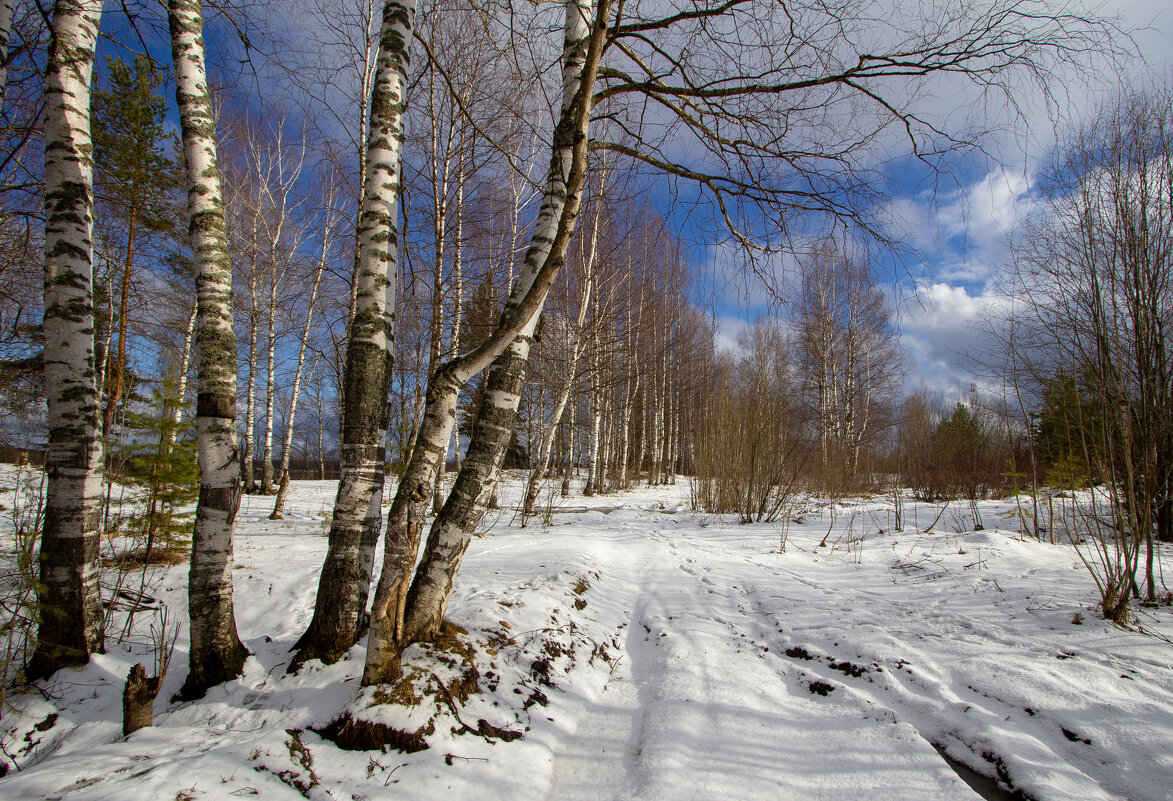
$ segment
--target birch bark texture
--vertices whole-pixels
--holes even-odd
[[[518,314],[527,300],[533,310],[520,329],[490,367],[483,400],[470,440],[467,455],[445,505],[432,524],[425,553],[409,595],[404,642],[434,637],[442,621],[458,568],[497,481],[505,452],[512,434],[533,337],[549,287],[563,264],[580,208],[587,161],[588,124],[592,105],[592,91],[603,46],[610,7],[610,0],[601,0],[593,14],[591,0],[569,0],[566,4],[561,113],[553,137],[551,161],[540,210],[526,255],[502,314],[503,322]],[[372,651],[368,648],[368,669]]]
[[[341,477],[332,518],[327,556],[321,573],[313,620],[297,645],[298,650],[291,671],[310,659],[335,662],[361,637],[380,526],[385,463],[382,434],[387,429],[392,365],[395,283],[398,270],[398,207],[401,184],[401,162],[409,53],[415,10],[415,0],[390,0],[383,8],[378,57],[371,98],[362,205],[357,231],[359,246],[354,283],[357,287],[346,352],[340,449]]]
[[[100,540],[102,460],[94,351],[93,280],[93,167],[90,131],[90,86],[102,5],[101,0],[59,0],[55,3],[45,77],[45,215],[44,361],[48,422],[46,507],[40,551],[41,615],[37,646],[25,671],[30,679],[45,678],[63,667],[86,664],[90,654],[103,650],[102,615],[97,562]]]
[[[5,93],[8,60],[14,4],[14,0],[0,0],[0,110],[2,110]]]
[[[562,267],[580,203],[580,193],[587,160],[586,130],[591,106],[589,91],[594,81],[606,31],[604,22],[591,29],[591,2],[567,2],[562,111],[554,132],[551,163],[535,228],[525,262],[492,335],[468,353],[442,364],[429,381],[417,445],[406,467],[388,517],[383,567],[373,603],[363,685],[391,682],[399,676],[402,651],[421,627],[407,622],[408,599],[422,529],[437,470],[455,424],[456,399],[461,385],[492,364],[486,395],[499,396],[491,409],[515,407],[520,391],[521,364],[513,364],[516,354],[528,355],[529,342],[550,287]],[[433,523],[429,546],[431,570],[453,576],[459,565],[458,543],[471,538],[476,506],[492,488],[493,450],[502,431],[507,445],[513,420],[502,427],[502,418],[484,420],[484,408],[474,430],[467,457],[444,507]],[[426,588],[424,597],[443,606],[447,601]],[[599,18],[606,20],[611,0],[601,0]],[[451,578],[427,581],[424,587],[451,585]],[[486,431],[492,430],[493,443],[486,442]]]
[[[202,6],[200,0],[168,0],[168,15],[182,140],[186,165],[190,241],[196,273],[197,315],[195,336],[197,359],[197,400],[196,423],[200,473],[200,490],[193,533],[189,585],[189,625],[190,629],[189,674],[178,696],[185,699],[201,698],[210,687],[239,676],[248,653],[237,635],[233,606],[232,563],[234,523],[241,495],[240,453],[236,432],[236,343],[232,304],[232,266],[228,251],[221,178],[216,151],[215,124],[205,71]]]

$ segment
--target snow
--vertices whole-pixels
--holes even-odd
[[[0,783],[0,799],[425,799],[472,797],[487,799],[978,799],[939,752],[1038,801],[1162,801],[1173,797],[1173,613],[1168,607],[1140,610],[1146,633],[1114,627],[1095,615],[1095,584],[1071,548],[1021,538],[1013,499],[979,504],[983,521],[1001,528],[961,533],[961,515],[940,514],[931,534],[911,528],[938,518],[938,509],[906,501],[907,530],[893,532],[890,499],[856,499],[806,500],[780,554],[781,524],[745,524],[689,511],[687,484],[559,501],[521,527],[513,510],[523,487],[515,475],[501,492],[504,510],[489,513],[464,562],[448,618],[468,631],[446,650],[412,647],[404,660],[419,704],[376,704],[373,688],[360,691],[362,644],[333,667],[312,662],[295,677],[285,674],[290,648],[310,620],[334,483],[293,482],[283,521],[269,521],[272,498],[245,497],[238,520],[235,579],[238,628],[252,656],[242,677],[191,703],[172,703],[186,672],[186,632],[181,632],[151,728],[121,736],[121,686],[132,663],[151,660],[147,630],[153,614],[140,611],[135,637],[35,690],[12,695],[0,721],[1,758],[14,769]],[[426,730],[427,751],[346,751],[315,733],[345,712],[407,732]],[[149,593],[185,616],[186,567],[156,569]],[[459,696],[460,680],[471,675],[480,692]]]

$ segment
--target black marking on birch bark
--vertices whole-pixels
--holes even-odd
[[[92,148],[89,137],[89,85],[102,3],[56,0],[52,23],[53,31],[46,60],[45,129],[45,222],[44,361],[49,420],[46,466],[47,477],[46,508],[39,559],[41,620],[35,652],[24,672],[32,679],[47,677],[62,667],[86,663],[89,654],[102,649],[101,612],[97,567],[101,448],[98,439],[97,389],[94,362],[92,303]]]
[[[331,524],[329,548],[320,578],[314,617],[295,647],[299,650],[291,669],[312,658],[333,662],[348,650],[362,633],[363,620],[381,519],[381,501],[384,481],[382,436],[389,421],[393,308],[386,304],[395,277],[398,238],[396,226],[406,78],[409,61],[408,45],[415,3],[386,2],[383,9],[378,64],[372,88],[362,203],[357,224],[359,246],[355,261],[355,304],[348,336],[344,369],[341,438],[342,474]]]
[[[179,696],[189,699],[203,696],[208,687],[239,676],[248,653],[236,634],[231,579],[232,534],[241,489],[239,475],[240,456],[235,433],[236,344],[231,315],[231,263],[225,251],[226,231],[214,137],[215,132],[205,76],[202,33],[203,21],[200,0],[168,0],[168,15],[182,136],[187,165],[189,229],[196,265],[197,316],[195,336],[198,359],[197,427],[200,444],[201,487],[193,535],[191,568],[189,573],[190,671]]]

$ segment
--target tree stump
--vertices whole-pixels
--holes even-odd
[[[145,666],[139,663],[132,667],[128,675],[123,694],[123,732],[125,736],[140,729],[153,725],[153,703],[160,689],[160,679],[156,677],[147,678]]]

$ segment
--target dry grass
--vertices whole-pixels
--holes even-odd
[[[190,558],[190,548],[171,546],[150,549],[149,559],[145,548],[137,549],[123,552],[103,560],[103,567],[116,567],[123,570],[141,569],[149,564],[154,565],[171,566],[186,563]]]

